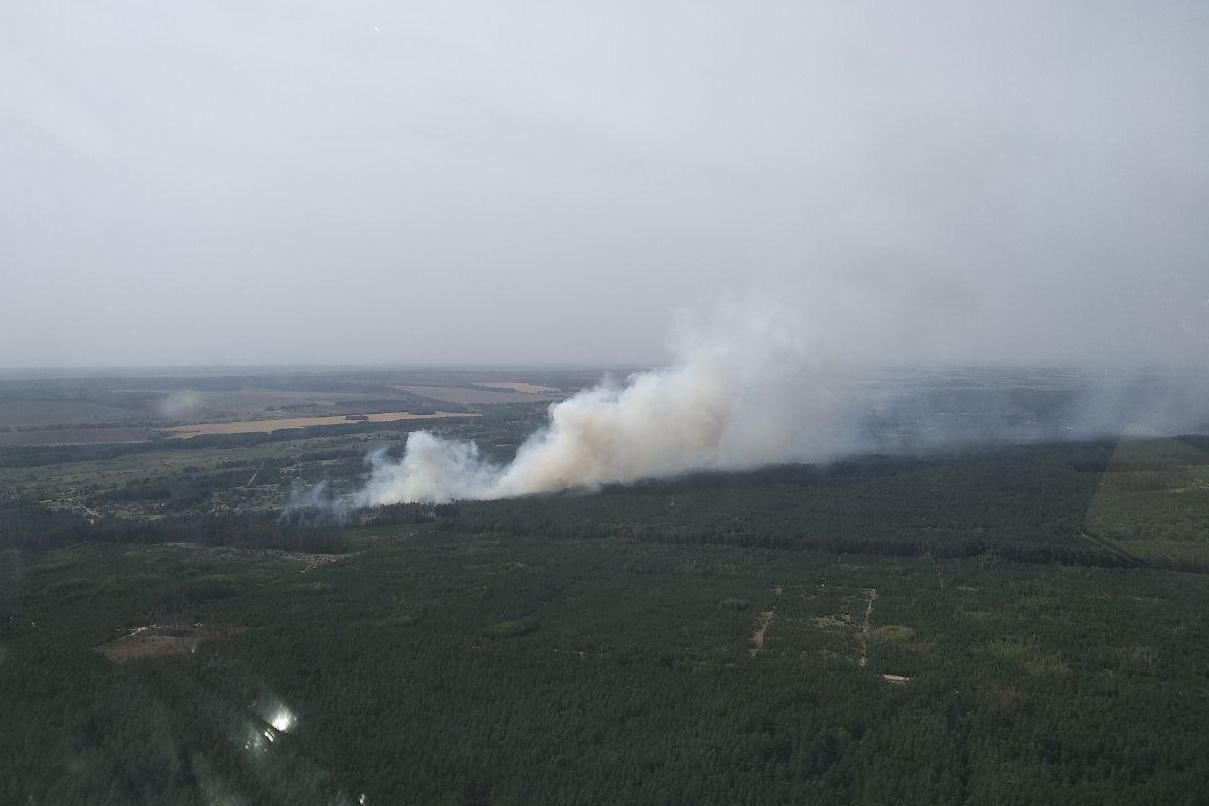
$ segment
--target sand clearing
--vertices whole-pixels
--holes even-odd
[[[286,429],[328,425],[348,425],[363,421],[350,421],[343,415],[289,418],[213,423],[202,423],[159,429],[164,433],[181,438],[188,438],[202,435],[218,434],[263,433]],[[408,412],[378,413],[363,415],[370,422],[381,422],[479,416],[473,413],[456,413],[439,411],[431,414],[415,414]]]
[[[751,639],[752,646],[749,650],[749,656],[754,657],[762,651],[767,635],[768,630],[775,616],[775,611],[769,610],[760,613],[756,628]]]
[[[775,609],[783,590],[782,585],[774,585],[772,588],[775,598],[772,609],[760,613],[759,619],[751,640],[752,646],[749,650],[749,656],[754,657],[762,651],[767,637],[767,633],[775,617]]]
[[[861,629],[861,653],[857,664],[862,667],[866,666],[868,662],[868,639],[871,629],[871,616],[878,594],[876,589],[870,588],[863,591],[867,600],[867,604]]]
[[[202,624],[187,625],[152,625],[136,628],[127,635],[97,648],[111,661],[119,664],[158,656],[188,654],[196,650],[197,646],[204,641],[224,638],[244,632],[245,628],[241,626],[209,626]]]

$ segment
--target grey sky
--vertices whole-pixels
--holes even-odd
[[[1209,353],[1209,7],[1203,2],[988,3],[554,2],[67,2],[7,0],[0,16],[0,366],[228,363],[638,362],[660,360],[672,311],[735,294],[769,296],[835,322],[838,336],[875,331],[889,358],[1203,362]]]

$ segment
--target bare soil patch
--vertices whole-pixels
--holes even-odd
[[[754,657],[762,650],[765,642],[767,632],[775,616],[775,610],[761,612],[756,629],[752,637],[752,646],[749,650],[749,654]]]
[[[150,625],[136,628],[123,637],[97,648],[109,661],[120,664],[153,657],[188,654],[204,641],[221,639],[244,632],[246,628],[238,625],[214,625],[195,624],[191,625]]]
[[[871,616],[874,604],[877,598],[877,590],[872,588],[863,589],[867,600],[867,604],[861,631],[861,654],[858,660],[858,665],[862,667],[866,666],[868,662],[868,640],[871,628]]]
[[[776,600],[774,602],[773,609],[761,612],[751,640],[752,646],[749,650],[749,656],[754,657],[763,649],[768,631],[775,617]],[[772,589],[778,602],[782,592],[782,587],[778,585]]]
[[[216,434],[264,433],[285,429],[330,425],[347,425],[351,423],[342,415],[305,417],[194,424],[161,429],[162,432],[178,438],[189,438],[201,435]],[[397,412],[377,413],[364,415],[369,422],[389,422],[394,421],[436,419],[452,417],[471,417],[479,415],[472,413],[438,412],[430,414],[416,414],[409,412]]]

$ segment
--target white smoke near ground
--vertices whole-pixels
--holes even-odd
[[[370,456],[373,472],[365,487],[353,499],[362,506],[407,502],[441,502],[458,499],[492,499],[675,475],[695,470],[751,468],[778,462],[824,460],[848,451],[852,437],[843,410],[850,380],[811,342],[800,319],[766,307],[756,311],[749,307],[728,309],[711,322],[684,322],[679,330],[670,367],[638,373],[619,383],[608,381],[550,406],[548,424],[526,440],[510,463],[501,465],[485,460],[475,443],[445,439],[423,430],[410,434],[402,459],[393,462],[383,452]]]
[[[715,470],[741,470],[788,462],[824,463],[864,453],[920,455],[981,445],[1095,438],[1135,433],[1172,435],[1209,432],[1209,372],[1100,372],[1086,369],[926,363],[930,345],[949,345],[958,340],[940,315],[896,317],[894,305],[877,306],[866,297],[797,299],[795,308],[750,300],[730,304],[711,317],[682,317],[674,333],[669,366],[609,380],[550,406],[547,424],[529,437],[507,464],[491,461],[474,442],[449,439],[428,431],[411,432],[400,460],[380,449],[367,457],[371,475],[360,491],[338,497],[324,486],[295,489],[286,510],[295,517],[345,520],[358,508],[391,504],[496,499]]]
[[[202,397],[197,391],[185,389],[170,393],[159,399],[156,403],[157,413],[162,417],[173,419],[190,416],[202,409],[204,402]]]

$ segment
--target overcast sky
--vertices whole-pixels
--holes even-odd
[[[973,3],[753,2],[358,2],[309,3],[5,0],[0,18],[0,366],[297,363],[649,362],[663,360],[667,325],[678,307],[707,308],[726,296],[763,296],[884,335],[888,360],[1199,361],[1209,354],[1209,6],[1204,2]]]

